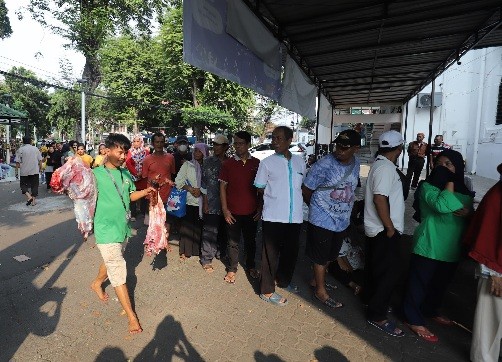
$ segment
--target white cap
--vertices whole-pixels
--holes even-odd
[[[379,138],[379,147],[382,148],[392,148],[403,144],[404,140],[401,134],[394,130],[393,130],[382,133]]]
[[[214,137],[212,142],[218,144],[229,144],[229,141],[227,137],[221,134],[219,134]]]

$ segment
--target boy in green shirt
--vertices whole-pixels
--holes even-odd
[[[135,201],[146,196],[151,192],[156,190],[150,187],[144,190],[136,191],[134,183],[129,172],[121,168],[131,144],[126,136],[119,134],[110,134],[105,141],[107,160],[103,166],[93,169],[97,187],[98,195],[94,220],[94,231],[97,246],[103,258],[103,262],[100,266],[96,279],[92,282],[91,287],[97,294],[100,300],[106,302],[109,295],[103,290],[102,285],[105,280],[109,278],[117,296],[129,320],[129,333],[133,334],[143,332],[136,314],[132,308],[126,284],[127,273],[125,260],[123,256],[127,238],[131,235],[128,222],[130,215],[129,206],[131,201]]]

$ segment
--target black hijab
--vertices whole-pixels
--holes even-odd
[[[455,168],[455,173],[453,173],[443,166],[435,166],[426,181],[442,190],[446,187],[446,183],[450,181],[454,183],[454,191],[473,197],[474,197],[474,193],[469,190],[465,184],[464,179],[464,161],[462,155],[455,150],[447,149],[436,156],[436,160],[443,156],[449,159]]]

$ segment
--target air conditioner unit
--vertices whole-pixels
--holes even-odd
[[[427,108],[431,106],[432,102],[430,93],[419,93],[417,97],[417,108]],[[434,94],[434,107],[438,107],[442,105],[442,94],[441,92],[437,92],[435,93]]]

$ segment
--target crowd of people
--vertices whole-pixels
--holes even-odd
[[[249,276],[259,281],[260,299],[282,308],[289,303],[279,290],[298,293],[300,288],[292,282],[299,252],[304,202],[309,207],[305,253],[312,264],[312,295],[325,306],[335,309],[343,307],[343,303],[334,297],[335,286],[325,281],[330,263],[337,265],[338,275],[352,271],[353,257],[364,253],[364,281],[361,294],[366,307],[366,319],[369,324],[394,337],[401,337],[406,333],[388,316],[391,298],[400,276],[395,269],[400,263],[400,245],[404,228],[405,202],[409,183],[414,189],[415,218],[420,222],[414,233],[414,245],[401,309],[403,321],[412,332],[425,341],[437,343],[438,337],[427,326],[429,319],[443,325],[453,325],[452,321],[440,312],[443,296],[464,254],[465,246],[470,246],[470,256],[480,264],[480,280],[471,357],[473,361],[497,360],[500,347],[500,320],[502,288],[502,253],[501,182],[497,183],[487,194],[476,213],[473,208],[474,192],[464,183],[464,161],[461,154],[444,145],[442,137],[436,136],[434,148],[423,145],[423,133],[409,146],[411,171],[405,177],[395,165],[404,148],[404,140],[399,132],[389,131],[380,135],[378,154],[368,174],[363,204],[357,212],[363,214],[365,239],[364,248],[352,239],[350,231],[355,211],[356,189],[360,184],[360,162],[356,155],[360,147],[360,134],[354,130],[345,130],[335,138],[333,151],[307,168],[303,159],[288,150],[294,135],[290,128],[281,126],[274,128],[271,144],[276,153],[260,161],[249,153],[251,135],[245,131],[235,132],[232,142],[222,134],[212,140],[212,155],[206,143],[194,143],[191,152],[186,136],[176,138],[174,154],[166,153],[164,133],[153,134],[153,152],[144,146],[142,134],[134,136],[130,142],[125,136],[114,134],[109,136],[95,159],[85,154],[83,146],[74,141],[68,150],[50,144],[45,157],[26,139],[16,155],[20,166],[21,188],[27,199],[27,205],[35,203],[38,172],[46,161],[46,178],[69,157],[76,154],[87,165],[94,168],[99,196],[94,223],[96,240],[104,261],[92,286],[102,301],[108,298],[101,285],[108,277],[129,318],[129,331],[134,334],[142,330],[127,294],[125,262],[122,253],[130,231],[128,222],[143,214],[147,225],[148,211],[146,199],[156,191],[165,205],[173,188],[187,191],[186,213],[182,218],[166,215],[165,226],[167,234],[175,227],[180,232],[179,255],[181,261],[197,256],[205,273],[215,273],[214,259],[220,259],[225,266],[224,283],[236,284],[239,260],[245,260],[243,267]],[[430,155],[431,174],[421,183],[415,173]],[[340,280],[359,294],[362,287],[346,276]],[[256,253],[258,221],[262,224],[262,250]],[[244,240],[244,258],[239,258],[239,241]],[[235,150],[231,157],[227,152],[230,146]]]

